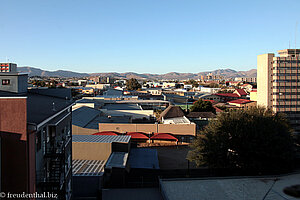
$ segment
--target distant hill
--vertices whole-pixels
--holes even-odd
[[[195,73],[187,73],[171,72],[164,74],[152,74],[146,73],[142,74],[133,72],[119,73],[114,72],[106,73],[90,73],[92,74],[84,73],[80,73],[69,71],[60,70],[54,71],[48,71],[37,68],[29,67],[18,67],[18,71],[23,72],[29,73],[29,76],[37,76],[60,77],[77,77],[100,76],[106,76],[123,79],[135,78],[137,79],[152,80],[157,79],[155,80],[169,79],[167,80],[176,79],[180,80],[193,79],[199,79],[202,75],[206,75],[210,73],[214,75],[220,75],[228,78],[241,77],[256,77],[257,73],[257,69],[252,69],[248,71],[237,71],[230,69],[219,69],[212,71],[203,72]]]
[[[50,71],[43,70],[38,68],[28,67],[18,67],[18,71],[21,72],[29,73],[29,76],[39,76],[56,77],[85,77],[90,75],[86,73],[80,73],[69,71],[64,70]]]
[[[257,70],[256,69],[252,69],[248,71],[237,71],[230,69],[219,69],[217,70],[204,72],[194,73],[187,73],[171,72],[164,74],[148,74],[150,73],[145,74],[141,74],[132,72],[122,73],[93,73],[89,75],[94,76],[108,76],[112,77],[128,79],[128,78],[145,79],[150,80],[157,79],[155,80],[169,79],[167,80],[174,79],[182,80],[191,79],[197,79],[201,78],[201,75],[206,75],[210,73],[214,75],[220,75],[228,78],[241,77],[256,77]]]

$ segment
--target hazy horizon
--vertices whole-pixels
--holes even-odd
[[[101,72],[80,72],[72,70],[67,69],[63,69],[49,70],[43,68],[28,66],[18,66],[18,68],[21,67],[28,67],[38,69],[45,71],[54,72],[60,70],[64,71],[68,71],[78,73],[96,74],[101,73],[118,73],[120,74],[125,73],[129,73],[146,74],[154,74],[161,75],[171,73],[190,73],[194,74],[206,72],[209,72],[217,70],[226,70],[243,71],[248,71],[256,69],[256,68],[251,69],[247,70],[237,70],[230,68],[218,68],[210,70],[194,72],[187,72],[171,71],[163,73],[159,73],[143,72],[126,71],[122,72],[113,71]]]

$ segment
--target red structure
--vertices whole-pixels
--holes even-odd
[[[91,135],[119,135],[119,133],[118,132],[110,131],[101,131],[103,132],[98,132]]]
[[[171,134],[169,133],[156,133],[149,139],[154,140],[166,140],[171,141],[169,140],[174,141],[178,141],[178,139]]]
[[[145,133],[139,132],[129,132],[125,135],[130,135],[132,139],[143,139],[148,140],[149,138]]]

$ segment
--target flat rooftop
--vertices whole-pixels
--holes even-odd
[[[144,148],[131,148],[129,159],[129,164],[131,168],[135,168],[152,169],[159,169],[159,167],[158,154],[156,149]]]
[[[127,164],[128,157],[128,153],[124,152],[113,152],[110,156],[106,163],[105,168],[109,168],[110,169],[114,167],[115,168],[125,168]]]
[[[136,188],[132,189],[103,189],[102,192],[102,199],[105,200],[121,200],[119,199],[126,200],[163,200],[163,198],[162,198],[158,188]]]
[[[119,135],[118,136],[114,135],[73,135],[72,138],[72,142],[86,142],[103,143],[110,143],[114,142],[125,143],[129,143],[131,136],[127,136]]]
[[[129,104],[125,103],[123,104],[107,104],[102,107],[102,109],[113,110],[142,110],[142,108],[137,104]]]
[[[211,199],[234,200],[239,200],[243,199],[252,200],[262,199],[269,200],[295,200],[298,199],[287,195],[283,192],[283,188],[298,184],[299,184],[300,174],[296,174],[292,175],[274,177],[270,177],[262,178],[264,177],[234,178],[220,178],[198,179],[161,179],[161,187],[162,193],[166,196],[168,200],[197,199],[201,199],[206,200]]]

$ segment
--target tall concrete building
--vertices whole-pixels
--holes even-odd
[[[296,132],[300,132],[300,49],[286,49],[284,50],[279,50],[278,52],[279,56],[275,56],[275,54],[271,53],[259,55],[257,59],[257,104],[263,106],[267,107],[272,109],[275,113],[280,112],[287,114],[288,117],[292,126]]]

